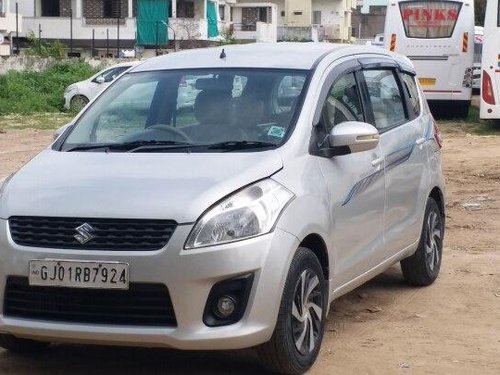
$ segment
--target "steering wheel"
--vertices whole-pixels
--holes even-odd
[[[193,143],[189,136],[187,136],[184,132],[179,129],[175,128],[171,126],[160,124],[156,124],[154,125],[149,126],[146,128],[147,130],[151,129],[169,132],[177,136],[181,136],[185,142]]]

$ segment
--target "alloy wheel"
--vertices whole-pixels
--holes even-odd
[[[323,317],[323,311],[324,305],[322,288],[318,276],[312,269],[307,269],[301,273],[295,288],[292,309],[292,331],[294,343],[297,350],[301,355],[306,355],[312,352],[315,348],[321,335],[321,325]]]
[[[431,211],[429,214],[427,219],[426,232],[425,251],[427,263],[431,272],[433,272],[440,262],[442,241],[442,228],[441,219],[436,211]]]

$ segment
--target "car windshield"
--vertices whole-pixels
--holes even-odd
[[[81,116],[60,147],[61,151],[130,152],[165,152],[188,149],[192,152],[211,152],[219,150],[254,150],[275,148],[282,144],[291,130],[304,93],[308,72],[300,70],[254,69],[198,69],[130,73],[123,76],[117,81]]]

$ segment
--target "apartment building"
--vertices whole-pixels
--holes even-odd
[[[41,0],[24,0],[19,2],[19,10],[23,17],[24,26],[20,36],[25,37],[32,32],[46,40],[59,40],[75,51],[90,51],[92,48],[100,54],[107,53],[113,54],[119,50],[133,49],[137,46],[151,48],[173,46],[176,41],[189,41],[202,44],[217,39],[222,29],[227,26],[218,12],[234,0]]]
[[[339,41],[348,41],[351,36],[351,13],[356,7],[356,0],[274,0],[278,7],[279,17],[278,16],[279,39],[286,40],[298,40],[305,39]]]
[[[10,4],[14,0],[0,0],[0,56],[9,56],[14,48],[13,42],[13,38],[16,34],[16,30],[20,32],[22,31],[23,22],[22,16],[18,16],[16,20],[15,5],[14,3],[13,6],[14,12],[12,12]]]

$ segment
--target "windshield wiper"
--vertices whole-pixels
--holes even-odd
[[[140,140],[142,141],[137,141],[122,143],[101,143],[81,145],[73,147],[67,150],[67,152],[80,151],[84,151],[104,148],[106,152],[107,151],[124,151],[133,152],[141,148],[146,147],[186,147],[191,144],[184,142],[170,141]]]
[[[278,145],[270,142],[254,141],[228,141],[226,142],[222,142],[208,145],[207,148],[210,149],[221,150],[232,151],[250,149],[262,148],[275,147]]]

